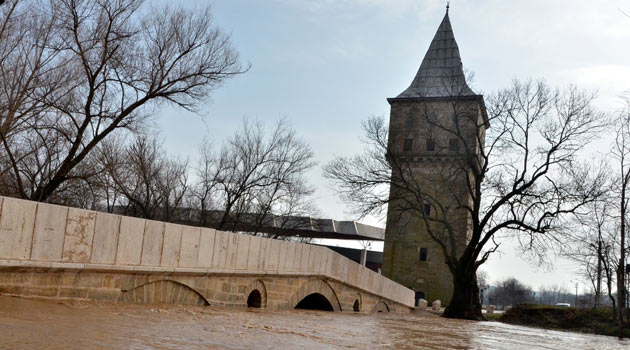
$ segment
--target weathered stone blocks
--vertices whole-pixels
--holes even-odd
[[[296,272],[299,268],[299,263],[298,263],[296,267],[296,262],[299,262],[300,259],[296,259],[296,252],[298,244],[291,242],[286,242],[286,253],[285,262],[282,271],[287,272]]]
[[[204,267],[208,268],[212,266],[213,253],[214,249],[215,237],[215,229],[201,228],[199,248],[198,265],[200,267]]]
[[[278,271],[280,254],[280,250],[282,245],[282,241],[276,240],[271,240],[270,238],[269,243],[269,249],[268,247],[265,270],[272,273]]]
[[[116,259],[116,264],[131,265],[139,265],[141,260],[141,254],[142,250],[145,224],[146,220],[130,217],[123,216],[121,218],[117,252]]]
[[[165,223],[164,234],[164,241],[163,245],[161,265],[164,266],[178,266],[180,255],[180,251],[182,235],[182,231],[183,227],[179,225],[169,223]]]
[[[230,232],[227,239],[228,242],[226,252],[225,269],[232,270],[236,269],[236,263],[238,252],[238,238],[239,234],[234,233]]]
[[[278,265],[278,272],[282,272],[286,271],[285,265],[286,267],[287,252],[288,242],[286,241],[279,241]]]
[[[237,235],[237,247],[236,260],[235,269],[242,270],[247,269],[248,260],[249,252],[251,241],[251,236],[245,235]]]
[[[65,237],[62,257],[62,261],[66,262],[85,263],[90,262],[92,247],[92,242],[94,234],[96,222],[96,212],[73,208],[69,208],[65,232]]]
[[[419,299],[416,306],[421,309],[426,309],[428,305],[428,302],[424,299]]]
[[[147,266],[159,266],[161,261],[162,250],[164,239],[164,223],[150,220],[146,220],[142,250],[141,264]]]
[[[215,239],[213,253],[212,267],[218,269],[225,269],[227,257],[227,253],[229,240],[229,233],[221,231],[216,231],[215,235]]]
[[[106,263],[111,264],[115,263],[116,257],[116,252],[118,244],[118,235],[120,227],[120,216],[104,213],[97,213],[92,249],[91,260],[92,263]]]
[[[39,205],[35,220],[31,257],[32,260],[56,261],[60,261],[62,257],[64,238],[66,227],[66,222],[69,208],[55,205]]]
[[[11,198],[4,198],[2,205],[2,213],[0,217],[0,257],[4,258],[25,259],[29,259],[31,250],[35,216],[37,207],[37,203],[28,201],[23,201]]]
[[[247,270],[255,270],[258,268],[258,264],[260,259],[260,257],[262,238],[250,236],[249,250],[247,266]]]
[[[81,288],[63,287],[59,289],[59,297],[63,298],[78,299],[83,299],[87,298],[88,290],[89,289]]]
[[[54,297],[58,296],[59,288],[57,287],[42,287],[32,286],[28,286],[23,288],[23,295],[27,296],[50,297]]]
[[[184,226],[182,233],[181,244],[181,250],[180,255],[179,266],[188,267],[194,267],[198,266],[198,261],[200,238],[200,228],[192,227],[188,226]]]

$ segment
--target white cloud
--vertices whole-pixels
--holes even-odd
[[[598,97],[597,105],[601,108],[608,111],[615,111],[622,103],[620,96],[630,90],[630,66],[626,65],[610,64],[608,65],[599,65],[585,66],[575,69],[561,71],[557,73],[558,80],[562,80],[568,83],[574,83],[581,88],[599,92]]]

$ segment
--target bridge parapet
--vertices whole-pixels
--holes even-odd
[[[17,269],[35,269],[39,271],[111,272],[149,276],[155,275],[196,276],[232,276],[247,278],[248,283],[258,278],[277,279],[289,279],[287,293],[298,286],[292,286],[292,281],[297,279],[306,280],[315,278],[345,286],[370,295],[375,300],[379,298],[408,307],[413,306],[414,292],[324,247],[221,231],[136,218],[5,197],[0,197],[0,270],[13,272]],[[152,283],[151,291],[164,284]],[[62,286],[58,285],[57,296],[61,295]],[[104,288],[105,283],[102,279],[98,288]],[[129,290],[136,288],[142,284],[136,283]],[[126,286],[117,286],[124,291]],[[283,304],[276,300],[277,307]],[[273,289],[265,293],[274,294]],[[149,277],[147,281],[157,279]],[[4,284],[0,278],[0,287]]]

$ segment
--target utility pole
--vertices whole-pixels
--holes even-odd
[[[574,281],[572,280],[569,282],[575,283],[575,307],[578,307],[578,281]]]

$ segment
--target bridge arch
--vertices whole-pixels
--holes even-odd
[[[298,306],[298,304],[308,297],[311,302],[323,302],[320,297],[323,297],[330,305],[333,311],[341,311],[340,303],[336,293],[332,287],[323,279],[310,279],[301,286],[292,296],[289,300],[288,303],[289,308],[294,309]]]
[[[378,300],[374,307],[374,312],[378,313],[381,312],[390,312],[390,308],[388,304],[384,301],[382,300]]]
[[[354,299],[352,308],[353,312],[361,312],[362,308],[362,298],[361,294],[357,292]]]
[[[296,305],[295,309],[304,309],[326,311],[334,311],[333,307],[329,300],[326,297],[319,293],[313,293],[308,295],[304,298]]]
[[[262,281],[258,279],[251,283],[247,290],[245,297],[246,297],[246,302],[248,307],[257,308],[267,308],[267,293],[265,285]]]
[[[195,305],[205,306],[210,305],[209,301],[200,293],[191,287],[183,283],[173,280],[166,279],[162,280],[151,281],[137,286],[128,290],[123,290],[119,298],[119,301],[145,303],[165,303],[172,304]]]

